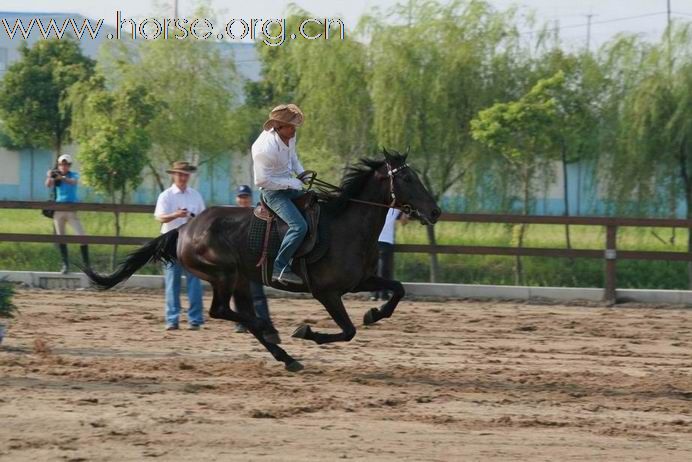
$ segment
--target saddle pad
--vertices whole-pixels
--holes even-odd
[[[253,261],[259,261],[262,254],[262,248],[265,237],[267,222],[253,215],[251,219],[250,229],[248,235],[248,247],[253,258]],[[268,257],[269,262],[273,262],[277,255],[281,242],[278,235],[277,226],[273,224],[270,234],[267,257]]]

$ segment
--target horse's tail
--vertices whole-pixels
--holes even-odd
[[[86,267],[81,268],[94,286],[101,290],[109,289],[132,276],[136,271],[150,261],[160,261],[168,263],[176,261],[177,257],[177,251],[178,229],[174,229],[152,240],[137,250],[129,254],[113,273],[109,275],[100,274],[95,272],[90,268]]]

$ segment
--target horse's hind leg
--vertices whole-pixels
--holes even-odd
[[[343,304],[340,293],[334,292],[313,294],[315,298],[322,303],[338,326],[342,329],[342,333],[333,334],[329,334],[317,332],[313,332],[309,325],[302,325],[293,333],[293,337],[311,340],[319,344],[329,343],[343,341],[349,341],[356,335],[356,329],[351,320]]]
[[[362,292],[371,291],[390,290],[393,296],[379,308],[373,308],[366,312],[364,316],[364,324],[368,325],[373,324],[382,319],[391,317],[400,300],[404,297],[405,293],[404,287],[399,281],[389,280],[380,277],[374,276],[369,278],[355,288],[352,292]]]
[[[248,317],[256,319],[259,324],[263,324],[260,330],[263,334],[263,338],[270,343],[276,344],[280,344],[281,340],[279,335],[272,323],[270,319],[267,319],[258,317],[254,307],[255,302],[250,284],[246,278],[239,276],[233,294],[233,298],[235,306],[237,312]]]
[[[232,289],[235,283],[235,278],[226,278],[223,280],[212,282],[213,291],[214,291],[210,313],[211,318],[228,320],[229,321],[242,323],[272,355],[276,360],[284,363],[287,370],[294,372],[300,371],[304,367],[280,347],[275,344],[269,343],[263,338],[264,326],[265,322],[256,318],[240,313],[234,312],[230,307],[230,300],[233,293]]]

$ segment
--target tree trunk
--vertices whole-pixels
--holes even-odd
[[[57,164],[57,159],[61,156],[62,152],[62,141],[61,136],[57,135],[54,143],[55,155],[56,162]]]
[[[577,169],[577,174],[576,197],[576,215],[581,215],[581,196],[582,174],[582,163],[577,163],[578,168]]]
[[[563,215],[566,217],[570,215],[569,210],[569,199],[568,178],[568,174],[566,154],[566,150],[563,144],[561,151],[562,162],[563,180],[564,213]],[[565,228],[566,248],[571,250],[570,226],[566,223]]]
[[[430,282],[433,283],[438,282],[439,266],[438,258],[436,253],[429,254],[430,258]],[[426,228],[428,239],[428,243],[431,245],[437,245],[436,241],[434,225],[427,225]]]
[[[210,188],[210,197],[208,202],[212,204],[216,203],[215,200],[215,174],[214,163],[211,159],[207,167],[207,171],[209,176]]]
[[[692,219],[692,182],[690,178],[685,173],[684,177],[685,181],[685,187],[686,213],[686,217],[688,220]],[[692,290],[692,262],[688,262],[688,290]],[[692,229],[688,229],[687,232],[688,236],[687,245],[687,249],[688,253],[692,253]]]
[[[688,290],[692,290],[692,262],[688,262]],[[688,253],[692,253],[692,230],[688,230]],[[692,198],[688,196],[687,201],[687,209],[688,207],[687,219],[692,219],[692,213],[690,213],[690,208],[692,205]]]
[[[35,164],[34,147],[30,148],[30,185],[29,198],[30,200],[34,200],[34,174]]]
[[[121,232],[120,217],[120,212],[114,212],[115,220],[115,237],[119,237]],[[117,262],[117,256],[118,246],[119,245],[115,244],[112,249],[111,258],[111,270],[115,269]],[[112,203],[115,204],[117,203],[115,193],[112,193]]]
[[[530,208],[529,206],[530,196],[530,185],[531,179],[528,171],[528,167],[524,167],[523,196],[523,216],[528,216]],[[525,281],[521,256],[517,254],[515,261],[515,285],[525,285]],[[523,248],[523,246],[526,224],[522,223],[519,227],[519,233],[517,241],[517,248]]]
[[[157,170],[150,159],[146,162],[150,170],[153,175],[156,182],[159,188],[160,192],[162,192],[166,189],[162,180],[162,179]]]

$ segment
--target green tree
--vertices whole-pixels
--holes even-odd
[[[38,41],[30,49],[25,43],[19,47],[20,59],[9,67],[3,78],[0,88],[0,116],[4,124],[4,131],[15,146],[33,148],[44,147],[53,149],[57,158],[61,155],[63,145],[71,141],[70,129],[71,121],[71,112],[69,106],[65,104],[68,91],[73,84],[86,80],[94,73],[94,61],[83,55],[77,42],[70,39],[51,39]]]
[[[144,86],[135,84],[126,84],[115,89],[106,89],[102,76],[96,76],[87,82],[77,84],[72,88],[70,100],[75,109],[75,135],[79,143],[78,157],[80,161],[85,184],[108,197],[113,204],[124,204],[128,193],[138,187],[142,180],[141,173],[147,162],[146,154],[151,146],[151,142],[147,127],[163,107],[148,91]],[[121,236],[120,214],[115,212],[115,236]],[[114,245],[111,263],[114,267],[118,247]]]
[[[634,210],[648,212],[668,209],[668,215],[675,215],[679,201],[683,201],[686,207],[687,218],[692,218],[692,24],[674,24],[655,46],[630,42],[629,46],[640,52],[624,64],[638,62],[638,66],[621,66],[632,73],[628,79],[630,86],[620,102],[619,137],[623,140],[610,158],[610,191],[619,202],[632,202],[631,198],[635,197]],[[692,252],[692,233],[688,233],[688,251]],[[692,264],[688,269],[689,284],[692,289]]]
[[[553,75],[557,72],[563,72],[564,80],[547,87],[548,94],[555,100],[555,115],[550,125],[546,125],[545,129],[549,131],[554,151],[554,158],[560,161],[563,178],[563,191],[564,215],[568,217],[570,208],[568,185],[568,164],[583,163],[596,159],[597,153],[603,142],[603,132],[607,126],[601,122],[606,115],[603,104],[609,83],[600,64],[589,54],[568,54],[556,47],[540,60],[539,71],[548,75]],[[571,248],[570,229],[569,225],[565,225],[566,248]]]
[[[110,43],[104,46],[99,61],[99,67],[107,78],[107,85],[114,86],[121,82],[140,83],[157,101],[166,101],[166,108],[155,115],[148,128],[152,143],[147,164],[161,189],[165,186],[158,172],[162,166],[180,159],[188,159],[197,165],[214,164],[221,155],[225,155],[242,146],[245,140],[237,131],[236,109],[243,82],[237,72],[231,49],[224,44],[210,40],[199,40],[190,35],[183,39],[162,39],[144,41],[136,48],[127,43]],[[201,2],[193,16],[201,18],[214,18],[214,13],[205,2]]]
[[[552,77],[541,80],[525,95],[516,101],[507,103],[498,103],[480,112],[477,118],[471,121],[471,131],[474,138],[488,147],[497,151],[505,160],[507,169],[511,174],[522,193],[522,213],[527,216],[530,212],[534,196],[535,179],[540,176],[545,177],[550,176],[551,151],[552,147],[551,130],[554,124],[557,111],[557,101],[551,94],[556,89],[560,89],[565,79],[563,72],[559,72]],[[523,247],[525,232],[525,224],[516,226],[514,235],[518,247]],[[524,284],[521,258],[517,255],[515,270],[515,283]]]
[[[312,40],[301,37],[273,47],[258,41],[256,45],[262,64],[262,82],[246,87],[247,107],[255,109],[255,138],[271,107],[281,103],[294,102],[300,106],[307,118],[298,135],[300,156],[304,165],[319,172],[321,177],[333,181],[338,179],[340,167],[368,154],[375,149],[372,128],[372,107],[367,82],[367,61],[366,46],[345,30],[345,40],[340,39],[341,26],[337,23],[331,24],[329,40],[324,37],[324,27],[313,22],[305,24],[304,29],[307,35],[314,37],[321,33],[322,37]],[[286,17],[286,31],[297,31],[303,21],[314,16],[292,4],[289,8]]]
[[[412,1],[396,7],[383,19],[368,18],[364,25],[371,35],[370,56],[371,63],[370,86],[374,109],[374,129],[378,145],[402,149],[410,148],[412,161],[420,170],[426,186],[438,202],[452,187],[460,189],[459,184],[477,166],[476,161],[487,162],[487,151],[470,136],[470,123],[479,111],[499,100],[511,99],[513,93],[519,94],[517,86],[522,87],[526,72],[521,69],[523,58],[519,59],[520,43],[515,21],[515,9],[499,13],[486,1],[454,1],[444,4],[435,1]],[[437,257],[434,253],[431,257],[431,281],[435,281],[439,271]],[[436,244],[435,229],[431,225],[427,230],[429,244]],[[482,178],[467,178],[474,188],[478,186]],[[479,177],[488,172],[484,168]]]

